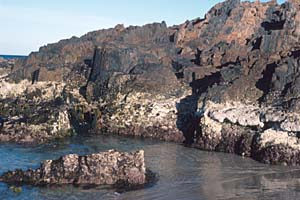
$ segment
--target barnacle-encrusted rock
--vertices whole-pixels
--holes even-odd
[[[0,82],[0,115],[4,117],[5,121],[0,133],[0,141],[3,142],[30,143],[43,143],[50,140],[65,137],[71,135],[72,131],[71,121],[69,111],[69,106],[64,101],[63,95],[69,92],[65,89],[65,83],[59,82],[40,82],[33,84],[26,80],[24,80],[18,83],[12,83],[2,79]]]
[[[129,188],[141,186],[147,183],[147,176],[144,158],[144,151],[142,150],[130,153],[123,152],[119,152],[115,150],[110,150],[110,151],[92,154],[90,155],[82,156],[75,154],[66,155],[56,160],[47,160],[43,162],[39,168],[34,170],[30,169],[26,171],[19,170],[6,172],[0,178],[2,182],[17,184],[26,184],[39,186],[44,185],[60,185],[65,184],[88,185],[113,185],[117,187],[124,187]]]
[[[298,138],[299,126],[296,119],[298,119],[298,113],[289,112],[291,113],[283,112],[272,107],[261,107],[249,104],[248,105],[237,102],[228,102],[225,104],[216,104],[212,102],[208,102],[204,108],[204,115],[199,125],[202,127],[202,134],[197,139],[195,146],[201,149],[228,152],[250,157],[263,162],[275,164],[282,164],[299,165],[300,161],[298,158],[300,155],[300,139]]]

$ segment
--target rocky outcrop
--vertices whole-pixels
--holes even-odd
[[[86,185],[113,185],[114,187],[130,189],[143,186],[149,181],[144,159],[144,151],[139,151],[131,153],[120,152],[113,150],[95,154],[81,156],[74,154],[67,155],[62,157],[57,160],[48,160],[43,162],[39,168],[34,170],[30,169],[26,171],[19,170],[7,172],[0,176],[2,182],[14,184],[24,184],[37,186],[50,185],[61,185],[65,184]]]
[[[54,139],[63,138],[73,134],[70,112],[70,105],[76,104],[76,105],[81,103],[74,100],[76,93],[68,88],[65,83],[53,82],[40,82],[33,84],[25,79],[19,83],[11,83],[4,80],[0,80],[0,85],[1,89],[0,94],[0,105],[1,115],[4,120],[3,126],[0,130],[0,141],[3,142],[30,143],[43,143]],[[73,97],[72,103],[67,104],[65,100],[70,96]]]
[[[204,109],[204,115],[201,119],[200,125],[202,128],[202,132],[200,136],[198,136],[194,146],[201,149],[219,151],[239,154],[239,155],[251,157],[262,162],[274,164],[279,164],[300,165],[298,158],[299,154],[300,146],[299,132],[297,123],[299,115],[298,113],[290,113],[284,112],[273,107],[258,107],[249,104],[247,105],[235,102],[228,102],[225,104],[216,104],[208,101]]]
[[[273,1],[262,3],[258,1],[252,2],[241,2],[237,0],[228,0],[213,7],[203,18],[195,19],[169,28],[164,22],[150,24],[140,27],[124,27],[118,24],[115,28],[88,33],[80,38],[73,38],[39,48],[39,52],[32,53],[28,58],[17,62],[7,81],[19,82],[24,79],[32,81],[53,82],[64,84],[62,103],[58,108],[67,109],[72,127],[79,133],[85,130],[96,133],[111,133],[156,138],[167,141],[184,142],[202,149],[228,152],[248,156],[264,162],[273,163],[299,164],[297,145],[298,145],[299,85],[299,76],[300,50],[299,37],[300,8],[298,1],[288,1],[280,5]],[[12,102],[6,94],[3,101]],[[8,113],[9,118],[15,116]]]

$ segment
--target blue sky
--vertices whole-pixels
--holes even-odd
[[[0,54],[26,55],[33,51],[37,51],[40,46],[59,41],[60,39],[69,38],[73,36],[80,36],[90,31],[106,28],[113,27],[117,24],[132,25],[142,25],[148,23],[166,21],[168,25],[179,24],[188,19],[193,19],[197,17],[203,17],[206,12],[215,4],[221,2],[221,0],[0,0]]]

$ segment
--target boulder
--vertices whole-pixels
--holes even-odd
[[[109,150],[109,151],[82,156],[75,154],[66,155],[56,160],[45,160],[38,169],[30,169],[26,171],[20,170],[10,171],[5,173],[0,176],[0,181],[11,184],[27,184],[36,186],[72,184],[79,185],[112,185],[118,187],[123,187],[130,188],[142,186],[146,184],[148,180],[144,158],[144,151],[142,150],[130,153],[123,152],[119,152],[115,150]]]

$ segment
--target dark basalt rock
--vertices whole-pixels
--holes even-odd
[[[177,90],[181,86],[178,80],[184,80],[187,84],[192,81],[192,76],[195,76],[196,81],[222,70],[222,81],[218,85],[227,84],[225,94],[219,97],[224,101],[228,99],[241,101],[245,100],[253,102],[262,101],[267,101],[268,97],[275,91],[283,95],[275,97],[271,101],[276,102],[285,97],[288,92],[285,86],[296,85],[291,83],[297,76],[297,72],[292,74],[281,74],[282,70],[296,71],[297,54],[297,43],[295,39],[297,35],[297,5],[293,2],[289,2],[279,5],[273,2],[265,3],[257,3],[241,2],[237,0],[229,0],[218,4],[207,13],[205,19],[189,21],[178,26],[168,27],[164,22],[160,23],[149,24],[142,27],[132,27],[124,28],[121,24],[112,29],[96,31],[87,34],[80,38],[75,37],[42,47],[39,52],[32,53],[27,59],[17,65],[12,76],[16,79],[31,78],[33,72],[40,68],[39,80],[44,81],[63,80],[74,76],[74,66],[88,63],[85,86],[83,93],[93,99],[105,98],[110,93],[124,92],[129,89],[150,92],[157,92],[164,94],[171,90]],[[287,65],[287,69],[283,69],[283,65]],[[282,69],[277,71],[277,67]],[[209,91],[209,87],[204,91]],[[248,93],[245,97],[246,89]],[[124,82],[120,83],[121,78]]]
[[[30,169],[26,171],[18,170],[7,172],[0,176],[0,180],[5,183],[21,185],[24,184],[37,186],[52,185],[74,184],[77,185],[111,185],[120,189],[122,188],[131,189],[145,185],[149,181],[153,181],[153,173],[146,171],[144,156],[144,151],[139,151],[131,153],[120,152],[113,150],[95,154],[81,156],[74,154],[67,155],[62,157],[57,160],[48,160],[43,162],[39,168],[34,170]]]

